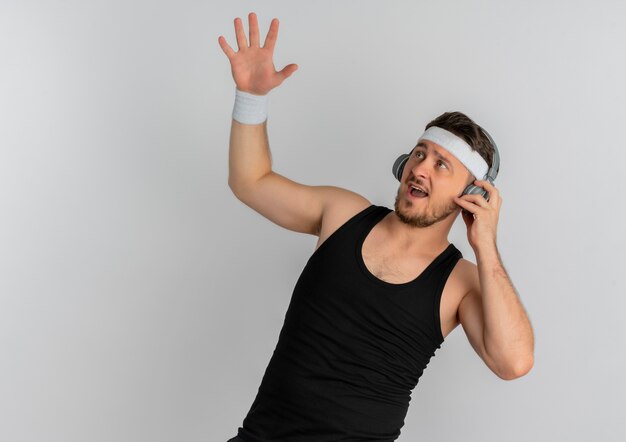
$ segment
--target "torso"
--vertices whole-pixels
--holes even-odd
[[[363,261],[370,272],[380,279],[393,284],[405,283],[414,279],[423,272],[426,268],[443,250],[439,250],[427,255],[408,258],[384,247],[384,243],[380,239],[380,231],[375,225],[365,238],[362,247]],[[444,338],[458,326],[459,322],[457,314],[459,305],[463,296],[468,290],[470,282],[476,278],[476,265],[462,257],[455,266],[447,280],[441,296],[440,313],[442,332]],[[345,200],[326,209],[323,219],[319,237],[315,250],[343,224],[353,216],[371,205],[371,203],[362,197],[347,205]]]

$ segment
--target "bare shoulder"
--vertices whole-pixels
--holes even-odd
[[[469,284],[475,282],[478,278],[478,269],[476,264],[464,258],[460,258],[457,264],[453,270],[453,274],[461,280],[467,287],[469,289]]]
[[[479,287],[479,278],[476,264],[464,258],[460,258],[450,274],[446,282],[442,296],[440,309],[442,332],[444,338],[460,324],[460,319],[458,313],[459,306],[463,298],[472,287]]]
[[[333,234],[338,228],[355,215],[373,204],[368,199],[357,193],[341,187],[331,186],[332,197],[326,199],[319,234],[319,238],[315,248],[317,250],[325,240]]]

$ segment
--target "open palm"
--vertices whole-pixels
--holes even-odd
[[[235,52],[228,44],[223,36],[218,36],[218,42],[231,63],[231,71],[238,90],[258,95],[265,95],[272,89],[278,86],[299,67],[295,64],[289,64],[280,71],[276,71],[272,58],[278,33],[279,20],[274,18],[271,23],[263,48],[259,46],[259,33],[257,17],[253,11],[248,16],[249,23],[250,45],[248,46],[241,19],[237,17],[234,22],[236,37],[239,51]]]

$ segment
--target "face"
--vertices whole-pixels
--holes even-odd
[[[415,227],[427,227],[447,218],[453,214],[458,214],[461,208],[456,203],[453,198],[460,195],[467,185],[472,182],[473,177],[467,168],[450,153],[439,145],[428,140],[422,140],[413,150],[410,157],[405,164],[401,183],[394,204],[394,209],[399,219],[406,224]],[[428,195],[422,198],[414,197],[409,194],[410,188],[410,182],[428,190]]]

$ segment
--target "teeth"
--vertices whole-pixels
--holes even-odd
[[[425,193],[426,194],[428,193],[423,189],[413,185],[411,185],[411,187],[421,191]]]

